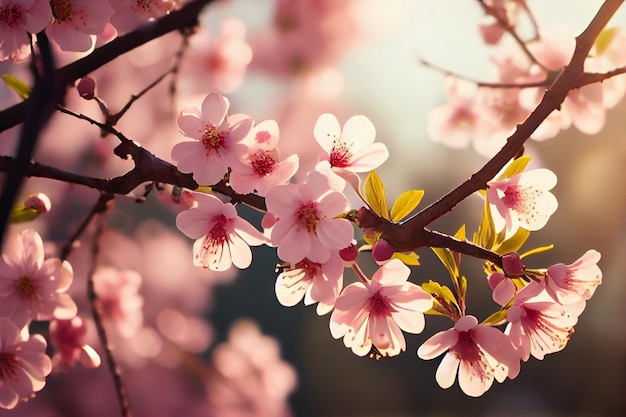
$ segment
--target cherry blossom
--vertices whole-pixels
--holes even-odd
[[[602,281],[602,273],[600,269],[597,265],[601,257],[600,253],[594,250],[589,250],[581,257],[573,263],[569,265],[559,263],[548,267],[545,279],[545,286],[547,291],[554,299],[563,304],[567,304],[579,301],[580,299],[587,300],[591,298],[597,287]]]
[[[64,371],[69,369],[76,361],[80,361],[83,366],[87,368],[95,368],[100,366],[101,361],[99,356],[95,350],[84,342],[87,331],[86,322],[78,316],[68,320],[52,320],[49,328],[51,344],[56,351],[52,359],[53,368],[57,371]]]
[[[505,331],[510,337],[511,341],[518,350],[522,360],[527,361],[531,355],[536,358],[542,360],[546,354],[557,352],[565,347],[571,333],[584,304],[564,307],[548,297],[543,286],[536,282],[532,282],[518,292],[512,305],[507,311],[506,316],[509,323]]]
[[[96,36],[102,32],[113,14],[113,10],[107,1],[78,0],[51,0],[50,5],[52,10],[53,20],[47,29],[47,33],[59,46],[62,51],[75,51],[84,52],[90,49],[94,46]]]
[[[298,170],[299,158],[295,153],[283,160],[280,158],[278,149],[279,131],[278,124],[273,120],[266,120],[256,125],[252,130],[245,143],[248,147],[247,153],[239,163],[233,163],[229,181],[232,188],[239,193],[246,194],[256,191],[258,195],[265,196],[273,186],[286,184]]]
[[[269,212],[275,219],[273,226],[268,231],[272,244],[278,246],[278,255],[282,260],[292,263],[298,263],[306,257],[312,262],[325,263],[330,257],[331,250],[340,250],[348,246],[352,242],[354,231],[352,225],[348,220],[336,217],[347,209],[348,201],[344,195],[330,188],[328,177],[316,171],[311,171],[307,177],[305,182],[297,184],[288,184],[274,187],[266,194],[266,204]]]
[[[343,275],[344,263],[338,253],[332,251],[330,258],[324,263],[313,262],[306,258],[301,261],[291,265],[280,273],[276,281],[275,289],[278,300],[282,305],[290,307],[295,305],[304,298],[305,306],[318,301],[317,312],[320,316],[327,313],[334,307],[335,301],[343,286]]]
[[[345,169],[354,172],[367,172],[375,169],[379,166],[388,158],[389,154],[385,145],[381,143],[374,143],[376,133],[375,128],[369,119],[362,115],[352,116],[341,128],[337,119],[333,114],[325,113],[318,118],[314,128],[314,136],[317,142],[325,152],[324,160],[327,160],[332,168]]]
[[[102,308],[103,314],[107,321],[111,323],[115,330],[124,337],[131,337],[139,330],[143,323],[143,315],[142,311],[143,301],[142,297],[138,292],[141,281],[141,275],[135,271],[131,270],[121,270],[111,266],[101,266],[96,271],[93,276],[94,289],[97,296],[97,301]]]
[[[42,336],[36,334],[26,338],[11,321],[4,317],[0,317],[0,408],[13,409],[20,400],[27,400],[45,386],[45,377],[50,374],[52,368],[50,358],[45,354],[46,342]]]
[[[235,207],[230,203],[224,203],[212,194],[194,193],[197,204],[189,209],[181,212],[177,215],[176,222],[177,227],[188,237],[196,240],[193,246],[193,265],[202,267],[217,271],[226,271],[233,265],[240,269],[247,268],[252,260],[250,245],[255,246],[267,243],[267,239],[249,223],[238,216]]]
[[[175,0],[109,0],[110,4],[114,11],[111,21],[120,36],[153,19],[164,15],[172,9],[174,4]]]
[[[369,354],[374,347],[382,356],[394,356],[407,349],[402,330],[416,334],[423,330],[425,322],[423,313],[429,310],[433,304],[432,297],[415,284],[407,281],[411,270],[399,260],[393,259],[377,270],[369,282],[355,282],[346,287],[336,301],[330,322],[331,335],[335,338],[343,337],[344,344],[356,354],[362,356]]]
[[[172,150],[172,158],[178,162],[177,166],[180,171],[186,173],[193,173],[194,179],[202,185],[212,185],[220,181],[227,172],[228,167],[244,155],[247,149],[245,145],[241,143],[250,132],[254,121],[242,114],[228,115],[230,103],[227,98],[218,93],[210,93],[203,101],[201,109],[193,108],[183,110],[177,119],[178,127],[183,135],[194,140],[177,143]]]
[[[509,178],[488,182],[487,195],[488,201],[497,208],[497,213],[504,219],[507,230],[515,230],[519,227],[532,231],[538,230],[544,227],[551,215],[556,211],[558,204],[553,194],[549,192],[556,184],[557,178],[553,172],[547,169],[537,169],[517,174]]]
[[[459,385],[464,393],[473,397],[478,397],[491,388],[494,378],[501,383],[507,376],[512,379],[518,375],[520,370],[520,357],[516,350],[507,336],[495,327],[479,324],[475,316],[467,315],[460,318],[453,328],[435,334],[420,346],[416,354],[422,359],[432,359],[447,351],[436,372],[436,380],[441,387],[445,389],[450,387],[454,383],[458,370]]]
[[[52,16],[49,0],[0,0],[0,61],[10,59],[14,62],[20,62],[27,58],[30,54],[30,50],[28,33],[34,34],[43,30],[50,21]]]
[[[35,230],[28,229],[20,232],[0,260],[0,317],[8,317],[19,327],[26,325],[32,320],[48,320],[52,318],[67,319],[74,317],[77,312],[77,306],[66,292],[73,280],[73,269],[69,262],[54,258],[44,260],[44,251],[43,242],[39,234]]]
[[[492,297],[494,301],[500,305],[506,305],[514,296],[516,292],[516,287],[512,280],[508,278],[502,273],[498,271],[495,271],[488,276],[488,283],[493,292],[492,293]]]

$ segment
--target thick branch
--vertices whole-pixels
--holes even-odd
[[[460,202],[478,190],[487,188],[487,184],[522,148],[525,142],[536,129],[548,116],[553,110],[558,110],[570,91],[588,84],[594,80],[599,81],[603,79],[601,75],[584,73],[584,63],[598,35],[623,2],[623,0],[606,0],[587,28],[576,38],[576,46],[575,51],[569,63],[547,91],[538,106],[522,124],[518,125],[514,133],[510,136],[502,149],[478,171],[467,180],[434,203],[401,224],[387,222],[378,230],[382,232],[382,237],[399,251],[408,251],[424,246],[423,236],[415,231],[423,230],[426,226],[452,209]],[[615,74],[624,72],[624,69],[617,69]]]
[[[63,67],[54,72],[55,87],[63,89],[70,85],[76,80],[83,77],[129,51],[148,42],[173,31],[196,26],[198,22],[198,15],[203,8],[214,0],[194,0],[182,8],[152,23],[143,26],[102,46],[87,56]],[[32,100],[29,99],[0,112],[0,132],[4,131],[23,122],[27,111],[28,103]]]

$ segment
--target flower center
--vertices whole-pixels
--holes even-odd
[[[135,5],[131,6],[131,11],[135,13],[142,12],[140,11],[146,12],[150,12],[152,9],[153,4],[153,0],[136,0]]]
[[[225,139],[224,134],[218,131],[215,125],[210,123],[206,125],[205,130],[202,136],[201,140],[207,151],[209,152],[213,151],[218,152],[219,148],[223,148]]]
[[[19,279],[17,286],[16,291],[19,297],[23,299],[32,299],[36,298],[36,289],[33,280],[29,277],[24,276]]]
[[[9,380],[15,380],[17,376],[16,366],[17,364],[16,355],[12,353],[6,352],[2,352],[0,355],[0,383]]]
[[[54,19],[59,23],[64,23],[68,20],[71,20],[72,14],[72,3],[68,0],[51,0],[50,3],[51,8]]]
[[[222,249],[224,245],[228,240],[229,233],[225,226],[229,220],[222,214],[213,217],[214,224],[202,241],[202,249],[195,257],[200,259],[202,265],[207,265],[211,263],[215,264],[220,262],[221,258]]]
[[[389,316],[394,310],[391,306],[389,302],[388,298],[383,295],[378,291],[370,298],[369,305],[369,310],[371,315],[376,315]]]
[[[331,167],[345,168],[350,165],[350,161],[353,155],[347,145],[343,142],[337,139],[335,139],[330,155],[330,163]]]
[[[276,165],[276,160],[273,158],[272,153],[276,153],[271,151],[258,151],[254,156],[251,162],[252,167],[254,171],[259,177],[263,177],[268,175],[272,173],[275,165]]]
[[[302,227],[307,229],[307,231],[311,232],[315,232],[317,226],[320,220],[317,207],[317,202],[310,202],[304,203],[298,207],[298,208],[295,212],[295,216],[298,224]]]
[[[3,22],[11,28],[17,25],[17,21],[21,18],[22,14],[22,9],[20,5],[14,5],[12,6],[0,6],[0,22]]]

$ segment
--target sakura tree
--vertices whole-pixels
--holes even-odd
[[[483,48],[470,59],[482,62],[480,71],[467,71],[459,56],[452,68],[426,53],[410,53],[411,70],[427,71],[446,100],[421,113],[387,90],[384,102],[373,100],[352,79],[362,77],[374,85],[394,76],[377,68],[346,69],[362,49],[391,37],[413,12],[431,21],[437,7],[403,1],[83,0],[0,0],[0,61],[4,83],[0,98],[0,171],[4,172],[0,208],[0,406],[12,415],[265,416],[416,413],[461,413],[474,405],[482,413],[516,413],[500,403],[514,397],[520,412],[568,413],[569,407],[540,408],[545,390],[591,390],[587,411],[609,416],[626,412],[615,370],[588,371],[584,363],[615,364],[623,355],[626,339],[610,317],[618,317],[623,284],[602,284],[603,275],[615,277],[624,237],[609,241],[600,231],[614,229],[624,204],[605,204],[591,192],[596,187],[618,197],[622,170],[605,181],[590,181],[611,164],[600,162],[586,169],[569,135],[582,132],[581,142],[603,141],[610,131],[626,89],[626,33],[618,19],[623,0],[587,1],[580,28],[545,11],[542,1],[480,0],[461,6],[471,12],[456,31]],[[395,117],[402,112],[424,122],[424,141],[407,135]],[[593,224],[575,218],[580,202],[558,190],[564,181],[585,198]],[[609,387],[583,388],[589,377],[606,377]],[[564,359],[568,369],[550,359],[565,348]],[[220,320],[225,305],[239,320]],[[353,86],[360,90],[351,104],[346,97]],[[613,344],[602,359],[597,346]],[[342,370],[329,377],[324,373],[335,366]],[[312,383],[301,373],[318,373]]]

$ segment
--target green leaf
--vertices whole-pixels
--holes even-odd
[[[452,253],[449,249],[443,248],[431,248],[441,261],[446,268],[450,274],[451,278],[454,280],[458,278],[460,274],[459,273],[459,269]]]
[[[513,177],[513,176],[522,172],[530,161],[532,157],[525,155],[516,159],[507,166],[503,173],[499,176],[497,180],[501,180]]]
[[[495,226],[492,216],[489,202],[485,199],[484,207],[481,222],[477,231],[473,236],[473,240],[475,244],[482,247],[486,249],[490,249],[494,246],[496,237],[496,233]]]
[[[530,231],[523,228],[518,228],[514,235],[504,241],[498,246],[493,250],[500,255],[504,255],[511,252],[517,252],[524,244],[530,235]]]
[[[2,75],[2,77],[5,83],[23,99],[25,100],[29,98],[31,92],[31,88],[26,83],[11,75]]]
[[[392,255],[391,259],[400,259],[403,263],[407,265],[416,266],[420,265],[419,259],[419,255],[418,255],[414,252],[403,253],[401,252],[396,252]]]
[[[594,44],[596,50],[598,55],[602,55],[607,49],[610,45],[614,39],[617,31],[617,27],[613,27],[609,28],[606,28],[601,31]]]
[[[521,257],[519,258],[524,258],[533,255],[545,252],[554,248],[554,244],[549,244],[551,245],[536,248],[528,251],[519,256]]]
[[[394,223],[399,221],[408,215],[417,207],[421,200],[424,194],[424,190],[413,190],[402,193],[394,203],[391,210],[391,219]]]
[[[506,319],[506,314],[507,310],[505,309],[501,309],[488,317],[480,324],[493,325],[498,325],[503,323]]]
[[[385,192],[383,184],[378,174],[374,171],[370,171],[364,183],[364,193],[366,201],[370,207],[370,209],[380,216],[390,221],[390,219],[387,207]]]

